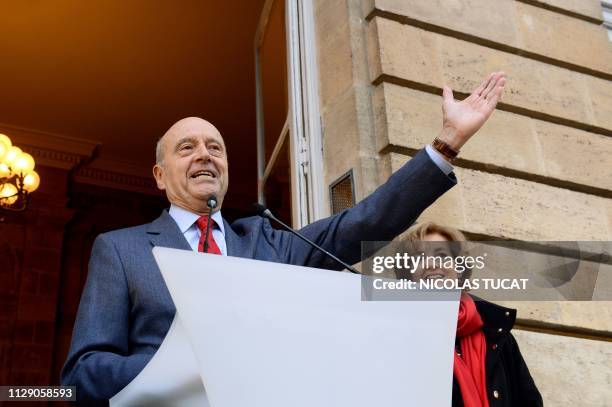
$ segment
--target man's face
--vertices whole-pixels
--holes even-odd
[[[222,137],[216,128],[207,121],[197,118],[187,118],[176,123],[162,138],[162,160],[152,168],[159,189],[165,190],[169,201],[173,204],[202,215],[208,213],[207,200],[213,195],[217,197],[217,205],[216,210],[220,209],[228,187],[228,166],[226,148]]]

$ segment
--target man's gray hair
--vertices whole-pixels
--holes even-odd
[[[157,165],[161,165],[163,160],[162,142],[163,136],[159,138],[157,142],[155,151],[156,163]]]

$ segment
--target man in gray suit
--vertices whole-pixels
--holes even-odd
[[[274,230],[267,219],[256,217],[242,219],[230,225],[222,218],[221,209],[228,186],[228,163],[224,142],[218,130],[206,120],[188,117],[174,124],[158,142],[153,173],[159,188],[165,190],[172,207],[152,223],[102,234],[95,240],[89,265],[89,272],[76,319],[70,352],[62,372],[61,385],[76,385],[77,398],[88,405],[103,404],[131,381],[144,367],[161,344],[174,318],[175,308],[152,254],[152,247],[161,246],[202,252],[205,245],[212,253],[330,269],[340,269],[337,264],[290,233]],[[410,226],[423,211],[456,182],[450,163],[461,147],[486,121],[494,109],[505,85],[505,74],[499,72],[490,75],[468,98],[460,102],[454,100],[451,89],[444,86],[443,130],[433,143],[418,153],[373,193],[354,207],[304,227],[300,232],[350,264],[360,261],[360,241],[382,241],[391,240]],[[214,194],[219,202],[213,215],[212,232],[205,243],[207,200]]]

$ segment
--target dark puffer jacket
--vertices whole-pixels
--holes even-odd
[[[487,350],[485,363],[487,386],[490,407],[512,407],[517,406],[524,407],[543,406],[542,398],[531,376],[514,337],[510,332],[515,322],[516,316],[516,310],[504,307],[473,297],[478,311],[484,323],[483,328],[487,345]],[[463,407],[462,395],[457,381],[453,379],[452,407]]]

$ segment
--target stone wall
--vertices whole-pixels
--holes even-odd
[[[490,71],[503,70],[508,74],[508,86],[496,112],[475,138],[467,144],[455,166],[459,183],[422,216],[482,238],[530,240],[612,240],[612,47],[601,24],[601,8],[597,0],[317,0],[316,9],[321,108],[326,180],[328,184],[352,168],[356,176],[356,199],[363,198],[438,134],[441,127],[442,85],[451,85],[457,98],[464,98]],[[503,304],[519,309],[516,337],[547,405],[602,406],[612,400],[612,325],[611,302],[528,302]]]

